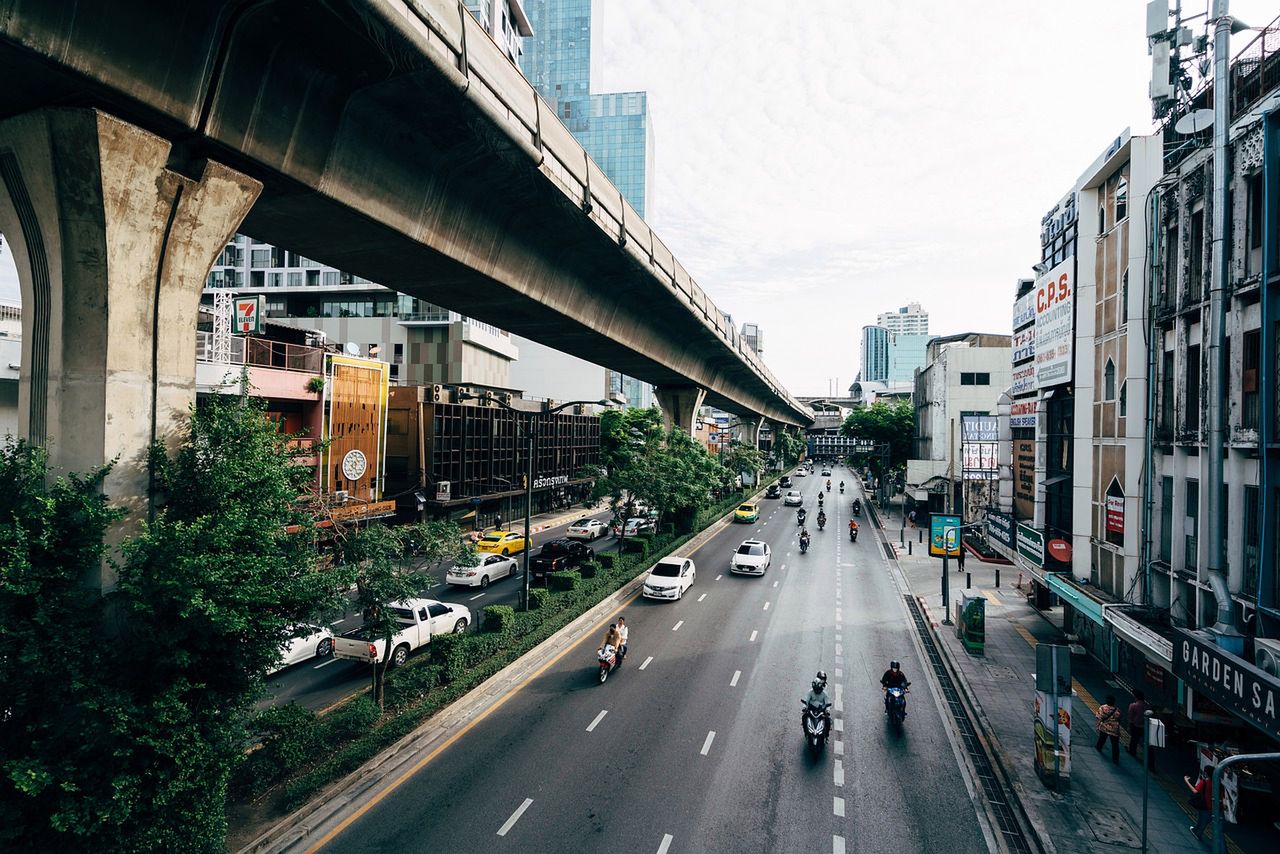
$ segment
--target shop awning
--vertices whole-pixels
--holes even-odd
[[[1086,591],[1076,584],[1070,574],[1059,572],[1046,573],[1048,586],[1050,590],[1078,611],[1100,626],[1104,624],[1102,602],[1089,595]]]
[[[1159,633],[1128,614],[1126,610],[1135,607],[1128,605],[1116,605],[1104,607],[1104,623],[1118,637],[1140,652],[1150,661],[1171,670],[1173,662],[1173,642]]]

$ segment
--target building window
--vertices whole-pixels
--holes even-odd
[[[1242,426],[1247,429],[1257,429],[1259,425],[1259,404],[1260,396],[1259,379],[1260,357],[1260,330],[1252,330],[1244,333],[1243,340],[1242,367]]]
[[[270,287],[277,288],[283,286],[283,274],[280,272],[267,272],[267,285]]]
[[[1243,549],[1244,571],[1242,582],[1242,594],[1257,599],[1260,547],[1260,529],[1259,487],[1254,485],[1245,485],[1243,489]]]
[[[1119,222],[1127,217],[1127,191],[1128,193],[1127,181],[1124,177],[1120,177],[1115,188],[1115,223]]]
[[[1121,323],[1126,325],[1129,318],[1129,271],[1127,266],[1122,275],[1121,300]]]
[[[1159,551],[1159,558],[1167,564],[1171,561],[1173,504],[1174,506],[1173,487],[1173,478],[1168,476],[1162,478],[1161,491],[1161,517]]]
[[[1119,416],[1123,418],[1127,416],[1127,381],[1121,383],[1119,394],[1118,404]]]
[[[301,272],[295,272],[297,271],[287,273],[287,279],[289,287],[301,287],[303,284],[303,276]]]
[[[1162,275],[1161,273],[1160,298],[1161,304],[1166,307],[1172,307],[1177,291],[1180,251],[1179,240],[1179,231],[1176,225],[1172,225],[1166,231]]]
[[[1111,358],[1108,358],[1105,365],[1104,372],[1104,400],[1109,401],[1114,400],[1116,395],[1116,371],[1114,363]]]
[[[1186,384],[1186,395],[1184,417],[1184,429],[1188,431],[1198,431],[1200,427],[1201,349],[1199,345],[1187,347]]]
[[[1174,428],[1174,361],[1175,355],[1173,351],[1164,351],[1162,360],[1159,422],[1157,426],[1158,433],[1170,439]]]
[[[990,385],[990,372],[961,372],[961,385]]]
[[[1198,567],[1198,527],[1199,497],[1198,480],[1188,479],[1186,483],[1186,517],[1184,537],[1184,565],[1187,570],[1195,571]]]
[[[271,249],[253,249],[251,252],[251,266],[254,268],[266,268],[271,266]]]
[[[1247,231],[1246,275],[1251,276],[1261,272],[1262,245],[1263,239],[1263,208],[1264,196],[1262,175],[1258,174],[1248,179],[1247,187],[1248,211],[1246,223]]]
[[[1190,266],[1188,272],[1188,299],[1192,302],[1200,301],[1202,297],[1204,256],[1204,212],[1203,207],[1191,214],[1189,234],[1190,252]]]

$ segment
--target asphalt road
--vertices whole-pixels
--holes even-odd
[[[363,663],[329,657],[301,662],[284,669],[268,679],[265,696],[256,704],[259,709],[291,701],[312,709],[323,709],[368,685],[371,677],[370,667]],[[443,582],[450,563],[445,563],[424,575],[424,585],[419,595],[469,607],[477,619],[481,609],[489,605],[517,605],[522,578],[519,566],[515,575],[492,583],[487,589],[448,586]],[[343,615],[334,615],[329,625],[336,636],[360,626],[360,614],[352,609]],[[533,534],[533,555],[547,541],[564,536],[569,523]],[[588,544],[597,553],[617,550],[617,540],[607,536]],[[611,515],[608,511],[583,515],[608,521]]]
[[[326,846],[325,851],[539,852],[562,851],[717,852],[982,851],[987,845],[957,759],[909,635],[911,625],[869,524],[864,524],[857,544],[849,544],[845,527],[851,497],[833,493],[826,532],[810,526],[814,544],[806,556],[798,552],[794,510],[766,500],[759,524],[729,526],[690,556],[697,562],[697,582],[679,603],[636,600],[624,609],[631,629],[628,663],[603,685],[597,683],[594,653],[603,625],[395,790],[391,790]],[[800,701],[817,669],[826,669],[839,721],[832,744],[812,755],[799,732]],[[878,681],[890,658],[898,658],[914,684],[904,729],[886,723]],[[748,535],[764,539],[773,547],[773,565],[762,578],[728,574],[728,555]],[[822,477],[798,480],[813,518]]]

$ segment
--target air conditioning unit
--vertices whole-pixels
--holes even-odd
[[[1254,663],[1260,669],[1273,676],[1280,677],[1280,640],[1273,639],[1255,638],[1254,642],[1255,646]]]
[[[346,490],[335,490],[332,495],[335,503],[346,503],[349,499],[349,492]]]
[[[433,384],[431,387],[431,401],[435,403],[445,402],[445,392],[443,386],[439,384]]]

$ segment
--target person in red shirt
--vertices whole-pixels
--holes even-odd
[[[1189,776],[1184,776],[1184,781],[1191,791],[1189,799],[1190,804],[1198,810],[1197,823],[1189,828],[1197,840],[1203,841],[1203,831],[1213,816],[1210,808],[1212,768],[1204,765],[1200,770],[1199,778],[1193,784]]]
[[[1128,753],[1136,759],[1138,746],[1145,741],[1145,715],[1147,708],[1144,692],[1140,690],[1134,690],[1134,700],[1127,708],[1127,723],[1129,736]]]

